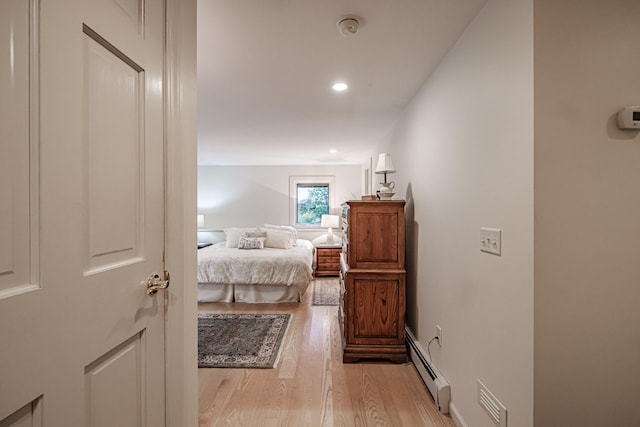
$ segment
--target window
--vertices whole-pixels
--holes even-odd
[[[308,225],[320,223],[321,215],[329,213],[329,186],[326,184],[297,184],[297,202],[296,223]]]
[[[325,177],[290,177],[290,184],[291,210],[291,221],[294,226],[299,227],[308,227],[319,228],[321,221],[322,214],[329,214],[333,205],[334,195],[334,176]]]

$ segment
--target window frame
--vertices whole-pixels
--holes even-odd
[[[293,227],[303,229],[311,229],[318,230],[323,229],[317,224],[297,223],[298,195],[298,185],[314,185],[323,186],[328,185],[329,192],[328,211],[329,215],[333,212],[335,205],[335,176],[290,176],[290,223]]]

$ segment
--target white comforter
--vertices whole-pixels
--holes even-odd
[[[312,279],[313,247],[310,241],[299,239],[296,246],[290,249],[283,249],[267,248],[256,250],[246,250],[234,248],[226,248],[223,242],[198,250],[198,283],[251,284],[278,285],[293,286],[304,292]]]

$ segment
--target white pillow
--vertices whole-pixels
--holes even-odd
[[[281,225],[263,224],[263,228],[284,231],[291,233],[291,238],[290,238],[292,247],[297,245],[298,234],[297,236],[297,231],[294,227],[285,225]]]
[[[289,231],[272,229],[268,228],[270,229],[266,229],[267,234],[264,246],[268,248],[290,249],[293,245],[291,243],[291,238],[292,234]]]
[[[224,230],[226,238],[226,248],[237,248],[238,246],[239,240],[241,237],[245,237],[245,232],[255,232],[257,228],[228,228]]]

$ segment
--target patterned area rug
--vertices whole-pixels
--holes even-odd
[[[327,278],[325,279],[315,279],[313,287],[313,295],[312,304],[318,306],[335,306],[339,305],[340,288],[339,279],[337,278]]]
[[[281,344],[291,318],[291,314],[198,314],[198,368],[274,368],[277,361]]]

